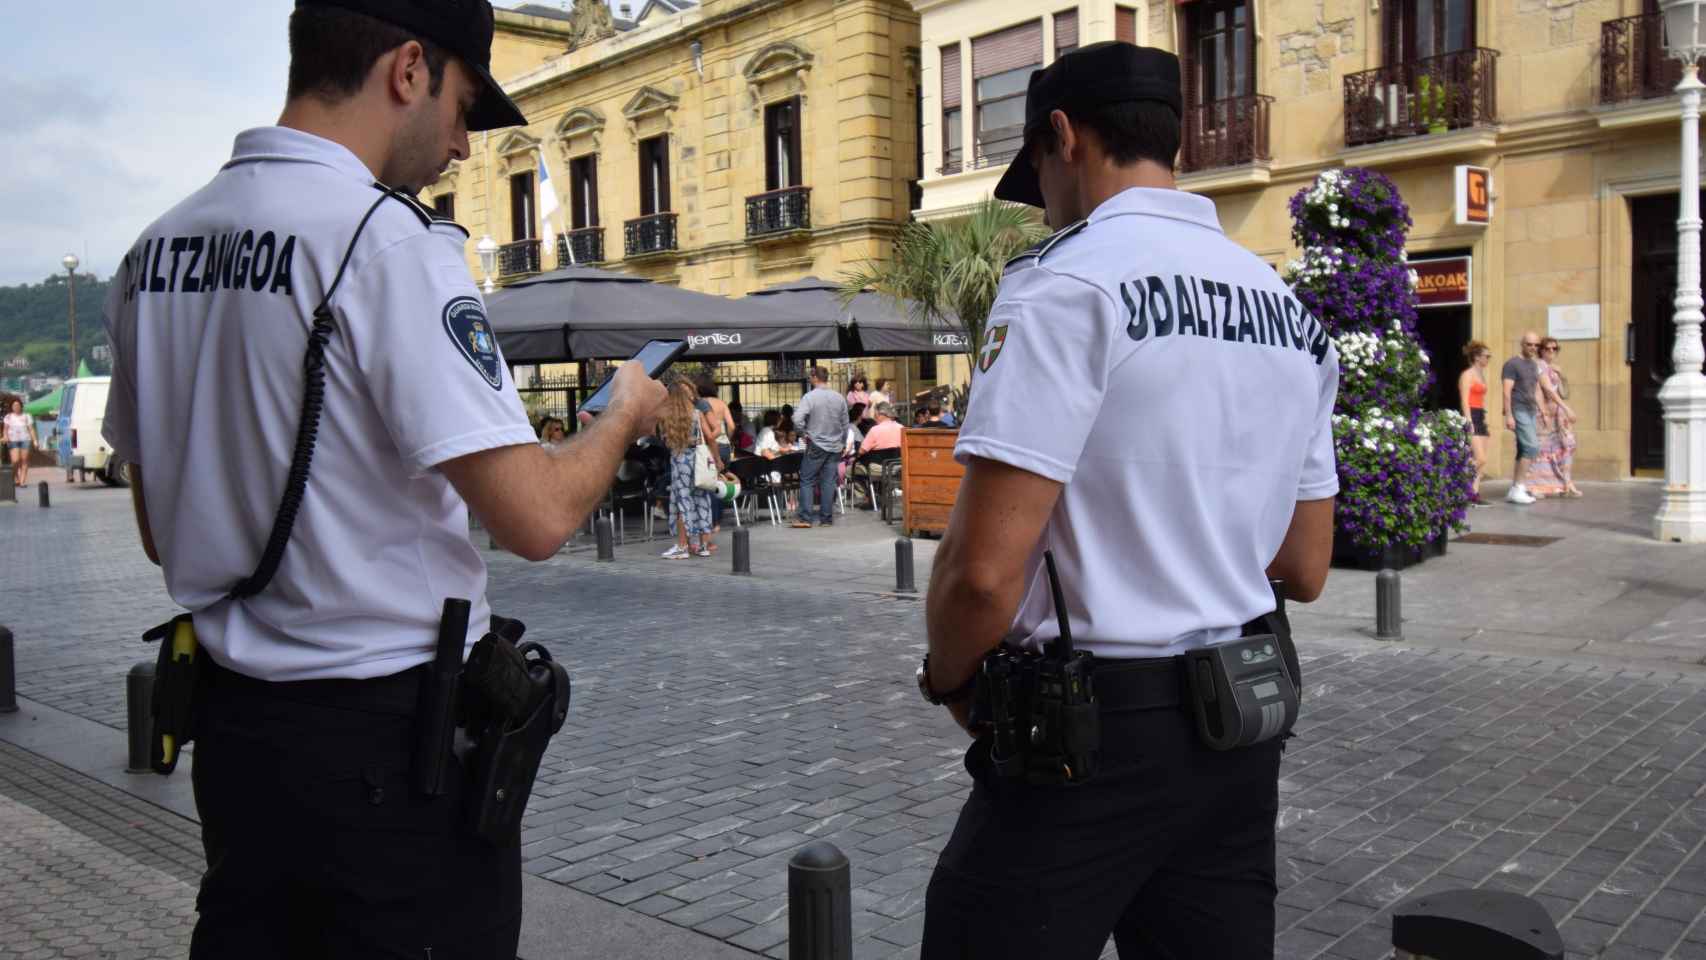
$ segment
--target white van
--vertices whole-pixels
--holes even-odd
[[[94,473],[109,486],[126,486],[126,480],[123,461],[113,453],[101,434],[110,383],[110,376],[74,378],[65,383],[56,428],[59,438],[59,462],[69,474],[74,470]]]

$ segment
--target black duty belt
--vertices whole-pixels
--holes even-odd
[[[1104,711],[1127,711],[1177,707],[1186,702],[1184,691],[1187,682],[1181,662],[1177,657],[1152,657],[1154,658],[1109,659],[1098,658],[1093,661],[1092,674],[1096,700]]]
[[[222,667],[207,656],[202,666],[204,684],[221,695],[249,696],[372,713],[412,717],[416,713],[421,681],[428,668],[424,664],[392,675],[363,679],[321,679],[290,681],[267,681],[254,678]]]

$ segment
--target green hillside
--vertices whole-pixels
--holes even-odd
[[[47,277],[42,283],[0,287],[0,364],[20,354],[30,361],[27,369],[3,369],[4,376],[11,377],[26,373],[63,374],[70,369],[67,276],[62,274]],[[100,314],[109,283],[90,274],[78,274],[75,281],[78,351],[96,374],[109,372],[108,363],[92,358],[93,347],[107,343]]]

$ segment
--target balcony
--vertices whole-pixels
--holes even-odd
[[[1606,21],[1601,24],[1601,54],[1600,105],[1611,106],[1670,96],[1681,78],[1682,64],[1667,55],[1663,47],[1664,29],[1662,14],[1655,13]]]
[[[512,277],[538,273],[541,269],[541,241],[537,239],[524,239],[501,245],[498,251],[499,277]]]
[[[631,258],[674,251],[678,249],[677,232],[677,213],[662,213],[625,221],[625,255]]]
[[[600,225],[568,231],[558,235],[556,249],[558,266],[596,264],[604,261],[604,229]]]
[[[1183,118],[1183,140],[1179,165],[1180,174],[1191,174],[1209,170],[1272,161],[1269,140],[1269,118],[1273,98],[1264,94],[1225,99],[1187,108]]]
[[[749,197],[746,201],[746,234],[750,239],[810,230],[810,187],[790,187]]]
[[[1347,147],[1384,143],[1421,135],[1445,133],[1479,127],[1489,127],[1496,123],[1496,66],[1499,52],[1485,48],[1473,48],[1448,54],[1399,63],[1347,75],[1344,80],[1345,139]]]

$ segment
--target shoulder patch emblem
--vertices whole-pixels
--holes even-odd
[[[1002,350],[1008,329],[1007,325],[1003,324],[989,328],[985,333],[984,343],[979,355],[978,368],[980,372],[987,372],[992,367]]]
[[[443,309],[443,326],[451,341],[459,352],[494,390],[501,389],[503,381],[503,365],[498,355],[495,335],[485,315],[482,303],[474,297],[462,296],[451,299]]]

